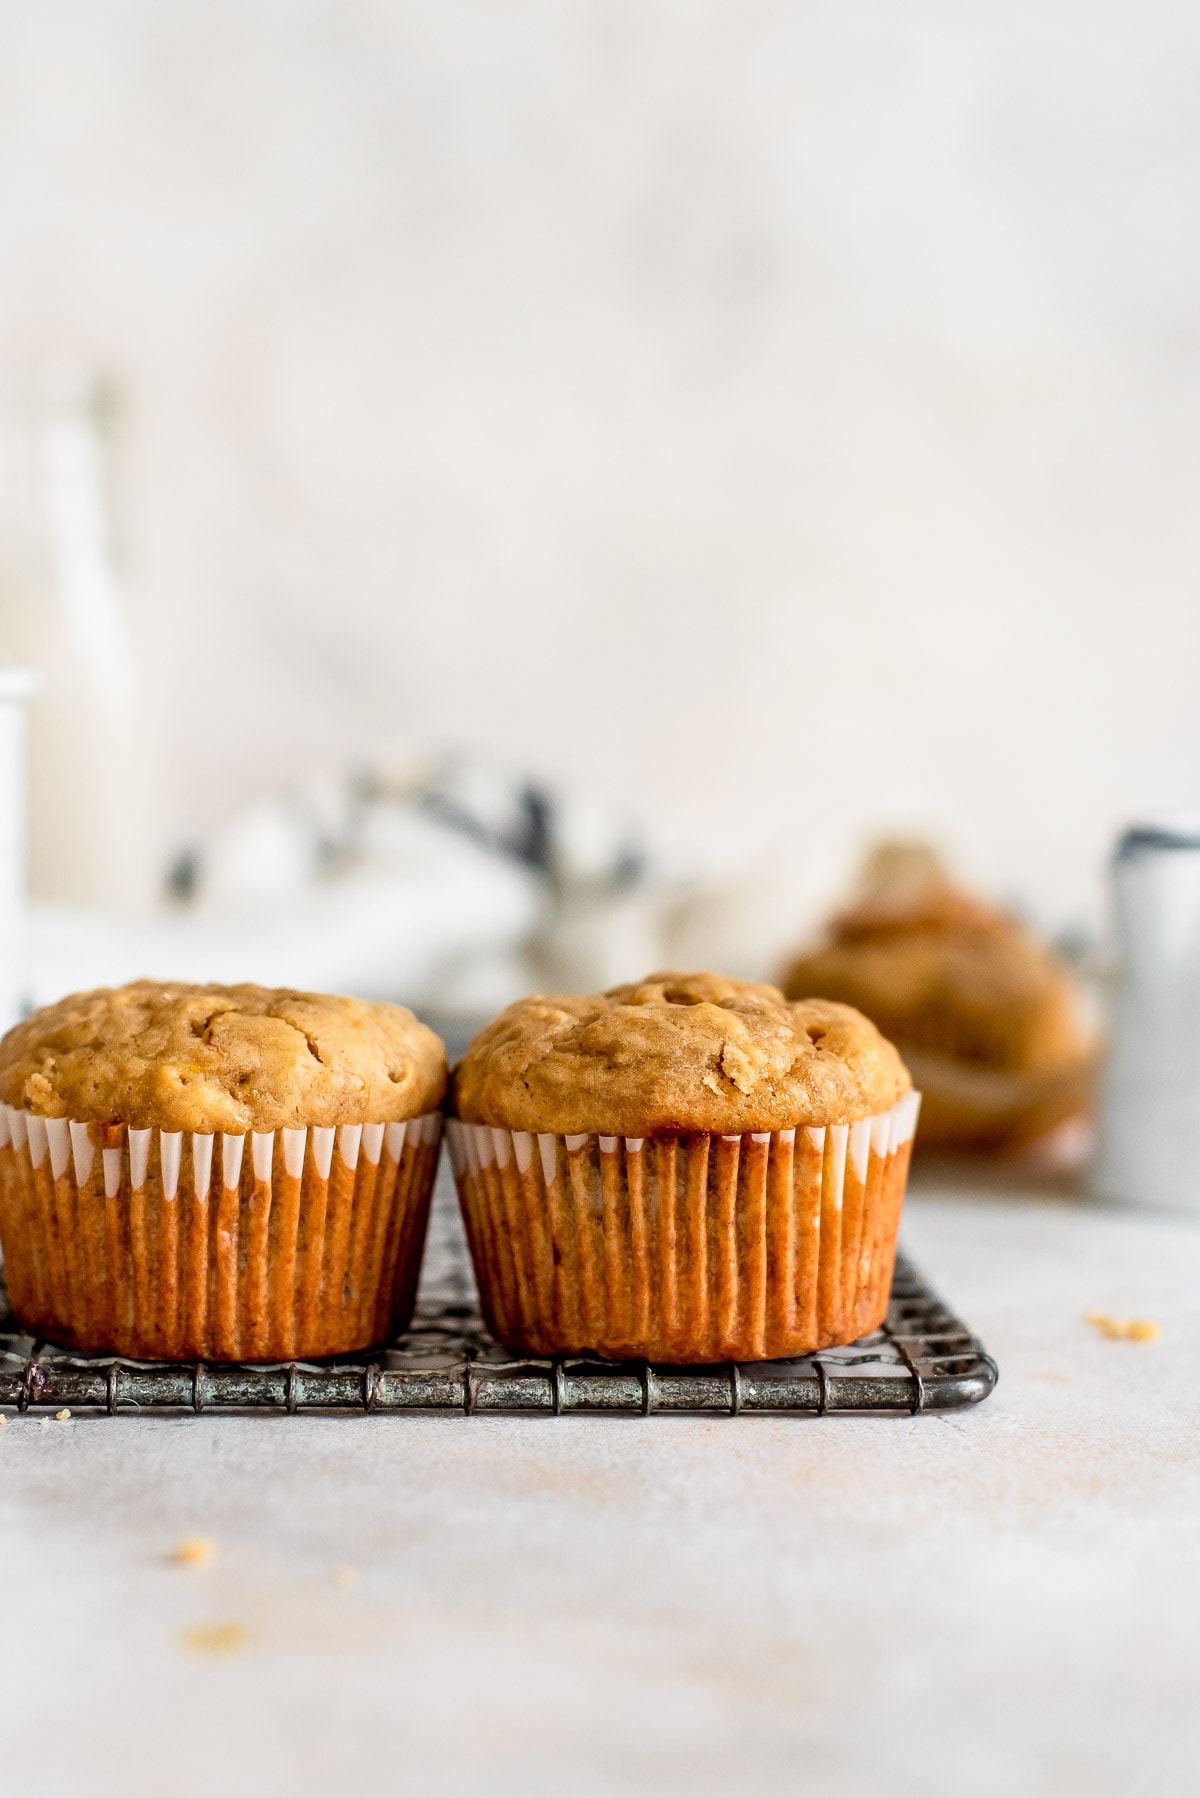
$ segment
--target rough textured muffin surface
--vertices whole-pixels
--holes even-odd
[[[250,985],[204,986],[138,981],[125,986],[72,995],[31,1015],[0,1040],[0,1100],[38,1115],[179,1131],[243,1133],[290,1127],[400,1121],[438,1107],[446,1087],[446,1058],[441,1040],[401,1006]]]
[[[550,1134],[593,1133],[638,1136],[684,1131],[736,1133],[855,1121],[887,1110],[912,1084],[900,1057],[872,1023],[847,1005],[818,1000],[787,1001],[776,988],[716,976],[665,972],[593,997],[533,995],[510,1006],[475,1038],[454,1074],[453,1093],[456,1114],[466,1121]]]

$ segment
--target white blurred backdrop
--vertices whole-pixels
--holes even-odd
[[[666,856],[734,886],[774,881],[802,928],[875,829],[931,832],[968,875],[1052,925],[1099,918],[1105,846],[1130,813],[1194,801],[1200,784],[1200,404],[1200,10],[1175,0],[1010,0],[973,7],[878,0],[404,0],[10,0],[0,8],[0,373],[13,430],[64,364],[100,383],[112,453],[114,551],[133,662],[132,794],[123,814],[160,863],[243,804],[313,770],[463,747],[635,813]],[[9,654],[29,656],[30,619],[51,617],[56,589],[24,542],[16,476],[0,543],[0,606]]]

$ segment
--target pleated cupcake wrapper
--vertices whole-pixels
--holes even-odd
[[[271,1361],[349,1351],[382,1341],[406,1324],[412,1312],[438,1152],[442,1115],[428,1114],[400,1123],[303,1128],[241,1135],[174,1132],[46,1119],[0,1105],[0,1230],[10,1305],[24,1326],[58,1342],[145,1358]]]
[[[682,1362],[775,1359],[855,1340],[882,1324],[888,1304],[900,1211],[921,1097],[911,1091],[888,1111],[855,1124],[736,1135],[687,1134],[644,1138],[526,1133],[448,1120],[447,1139],[486,1320],[497,1340],[525,1353],[598,1352],[610,1357]]]

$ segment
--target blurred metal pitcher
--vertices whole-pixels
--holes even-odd
[[[1200,814],[1178,814],[1135,825],[1120,838],[1112,865],[1119,972],[1110,1048],[1103,1080],[1098,1150],[1092,1190],[1100,1198],[1139,1205],[1200,1212]]]

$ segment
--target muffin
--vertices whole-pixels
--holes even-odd
[[[499,1342],[536,1355],[577,1352],[679,1363],[774,1359],[854,1340],[881,1324],[888,1304],[900,1208],[918,1103],[900,1056],[868,1020],[847,1006],[820,1001],[788,1002],[777,989],[705,974],[661,973],[597,996],[531,997],[512,1005],[477,1036],[454,1072],[448,1140],[486,1321]]]
[[[797,957],[783,975],[783,989],[790,994],[813,993],[856,1006],[896,1043],[923,1093],[922,1148],[1005,1149],[1028,1143],[1087,1106],[1094,1056],[1076,977],[1057,954],[1022,924],[954,886],[934,854],[922,844],[883,844],[868,861],[857,902],[832,920],[823,943]]]
[[[27,1330],[67,1346],[143,1358],[267,1361],[327,1355],[371,1346],[403,1327],[411,1314],[436,1163],[447,1068],[442,1042],[402,1007],[293,991],[143,982],[71,996],[30,1016],[0,1040],[0,1233],[11,1308]]]

